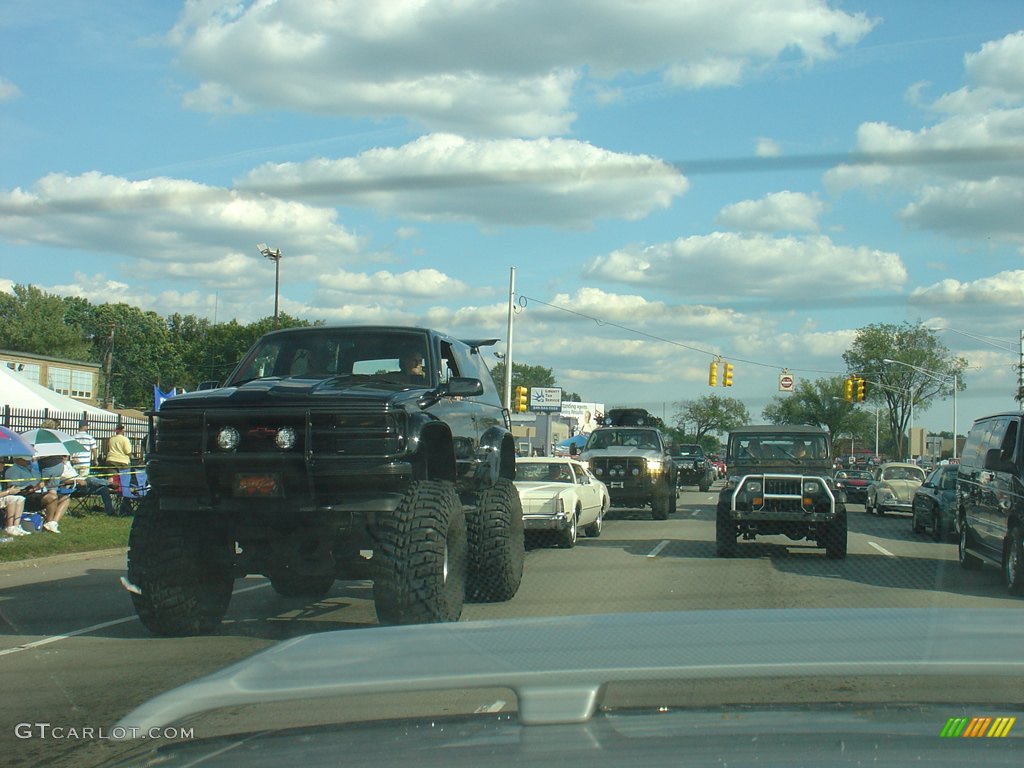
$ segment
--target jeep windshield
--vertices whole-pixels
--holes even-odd
[[[801,463],[814,463],[828,459],[828,449],[825,437],[820,435],[766,434],[734,436],[729,447],[729,463],[771,463],[778,462]]]
[[[312,378],[363,379],[399,384],[431,384],[429,359],[425,334],[418,332],[404,332],[343,328],[333,329],[313,329],[284,332],[267,336],[254,346],[226,383],[227,386],[237,386],[252,380],[289,377]]]
[[[671,449],[671,454],[676,457],[689,458],[706,458],[703,449],[698,445],[678,445]]]

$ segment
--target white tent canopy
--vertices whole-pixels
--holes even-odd
[[[82,402],[53,391],[12,370],[4,364],[0,364],[0,406],[16,409],[41,410],[45,409],[63,413],[103,417],[107,419],[116,418],[117,414]]]

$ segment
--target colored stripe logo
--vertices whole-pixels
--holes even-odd
[[[944,738],[993,738],[1006,737],[1015,723],[1016,717],[963,717],[948,719],[940,734]]]

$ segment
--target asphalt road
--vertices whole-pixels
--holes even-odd
[[[5,765],[89,765],[110,757],[116,749],[108,742],[84,737],[88,730],[108,727],[135,706],[162,691],[221,668],[284,639],[307,633],[375,626],[369,582],[337,582],[328,596],[314,603],[278,597],[263,577],[239,580],[226,620],[218,632],[206,637],[167,639],[151,636],[135,618],[128,595],[119,584],[125,565],[124,552],[0,565],[0,660],[5,690],[0,707],[0,751]],[[600,539],[582,538],[573,550],[531,545],[520,592],[506,604],[467,605],[462,620],[618,612],[746,608],[945,607],[1003,607],[1020,610],[1020,601],[1006,596],[997,571],[964,572],[957,563],[954,543],[935,544],[925,535],[912,534],[909,516],[870,517],[856,504],[849,511],[849,557],[830,561],[813,545],[772,536],[741,544],[738,558],[718,559],[714,551],[714,493],[681,492],[678,512],[667,521],[653,521],[646,510],[612,510]],[[477,695],[480,699],[458,705],[492,711],[505,705],[500,696]],[[23,725],[45,723],[77,738],[43,738],[42,727]]]

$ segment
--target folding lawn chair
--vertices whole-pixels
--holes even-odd
[[[120,498],[119,512],[120,516],[134,516],[139,503],[148,491],[148,484],[147,473],[141,469],[126,469],[118,472],[120,484]]]

